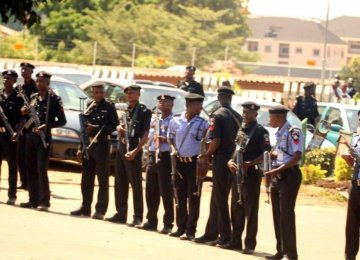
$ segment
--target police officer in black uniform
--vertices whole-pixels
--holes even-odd
[[[142,180],[142,148],[147,142],[152,112],[143,104],[139,103],[140,93],[141,87],[137,85],[130,85],[124,89],[125,94],[129,105],[126,113],[127,125],[120,125],[116,128],[121,138],[119,145],[119,149],[116,156],[115,187],[115,201],[117,213],[112,217],[107,219],[108,221],[120,223],[126,223],[127,217],[129,184],[131,184],[133,192],[134,212],[133,221],[128,224],[128,226],[133,227],[141,224],[143,217],[143,203]]]
[[[36,84],[38,92],[32,95],[30,99],[30,107],[33,107],[40,121],[38,125],[34,121],[27,130],[26,137],[27,164],[28,168],[29,194],[29,202],[21,203],[20,206],[26,208],[36,208],[41,211],[47,211],[50,206],[50,195],[48,175],[47,173],[48,163],[51,140],[51,129],[53,128],[60,127],[66,124],[66,119],[61,98],[54,93],[50,88],[50,82],[51,74],[43,71],[36,74]],[[22,115],[29,115],[31,108],[25,106],[21,108]]]
[[[8,194],[8,198],[7,205],[14,205],[16,200],[17,180],[17,146],[15,142],[17,137],[17,133],[16,133],[21,116],[20,111],[22,104],[22,100],[18,98],[16,93],[13,87],[16,82],[18,76],[16,72],[12,70],[7,70],[2,73],[4,80],[4,88],[1,92],[0,97],[0,105],[3,111],[5,118],[1,117],[0,122],[0,150],[4,151],[0,155],[0,166],[4,155],[8,163],[9,176],[8,181],[9,185]],[[7,121],[8,126],[3,120]],[[6,128],[10,125],[10,129]]]
[[[213,155],[213,186],[210,209],[212,209],[209,218],[209,223],[213,219],[217,221],[217,234],[220,236],[214,240],[209,242],[210,245],[216,245],[220,246],[229,242],[231,234],[230,216],[228,202],[228,197],[231,187],[231,174],[227,166],[227,163],[231,158],[235,145],[234,141],[238,130],[242,122],[242,118],[236,111],[231,108],[231,102],[234,91],[229,87],[223,86],[218,89],[218,99],[221,107],[211,115],[210,124],[210,136],[212,140],[206,153],[201,159],[208,163]],[[198,242],[204,242],[214,235],[208,229],[202,237],[193,241]]]
[[[161,95],[157,97],[158,101],[157,109],[162,113],[157,113],[151,122],[151,126],[149,136],[148,149],[149,153],[146,177],[146,201],[148,212],[146,217],[147,221],[144,225],[138,227],[147,230],[157,230],[158,219],[157,214],[161,197],[164,208],[164,214],[163,218],[164,226],[160,233],[167,234],[171,232],[173,226],[174,216],[174,207],[171,182],[171,168],[170,147],[167,141],[167,135],[169,123],[173,116],[172,110],[175,97],[168,95]]]
[[[360,209],[360,165],[357,161],[352,155],[348,154],[343,154],[342,156],[348,164],[349,166],[353,166],[354,170],[352,178],[352,182],[349,193],[348,206],[346,224],[346,235],[345,256],[346,260],[355,260],[359,250]],[[355,135],[352,140],[351,145],[360,155],[360,135]],[[360,112],[359,110],[358,115],[360,121]]]
[[[296,200],[302,177],[299,165],[303,151],[304,139],[301,129],[293,126],[288,122],[286,117],[288,110],[285,106],[280,105],[269,109],[270,117],[270,126],[277,128],[275,150],[270,154],[273,161],[273,169],[264,173],[269,175],[272,181],[270,189],[274,224],[275,234],[277,242],[276,246],[277,252],[275,255],[265,256],[266,259],[284,259],[297,260],[298,258],[296,240],[295,206]]]
[[[195,93],[200,95],[205,96],[205,94],[203,88],[203,87],[199,82],[195,81],[194,76],[196,69],[196,67],[194,66],[187,66],[186,69],[185,75],[185,79],[178,82],[178,88],[179,88],[190,93]]]
[[[111,133],[115,130],[118,123],[118,116],[115,107],[113,103],[105,99],[104,85],[94,85],[92,88],[92,94],[93,100],[89,103],[84,115],[86,118],[85,126],[89,139],[85,141],[86,143],[80,143],[79,149],[77,153],[77,157],[82,163],[82,173],[81,188],[83,200],[80,209],[73,211],[69,214],[76,216],[91,216],[91,205],[93,197],[95,177],[97,175],[99,186],[97,203],[95,207],[96,211],[92,218],[103,220],[108,207],[109,195],[109,171],[110,149],[111,142],[110,139]]]
[[[293,111],[299,118],[301,120],[305,119],[306,117],[308,120],[308,124],[312,124],[314,127],[315,125],[316,120],[319,116],[318,108],[317,106],[317,102],[315,98],[315,91],[316,85],[312,82],[307,82],[304,86],[305,96],[298,96],[296,99],[297,101]]]
[[[22,130],[19,134],[18,139],[18,157],[17,155],[19,173],[20,177],[21,185],[18,187],[22,189],[27,189],[28,185],[27,175],[28,177],[26,162],[26,149],[23,148],[26,147],[26,131]],[[16,92],[23,92],[29,100],[31,95],[37,92],[37,90],[35,82],[32,78],[32,74],[35,66],[26,62],[20,63],[21,70],[21,74],[24,80],[24,83],[15,87]],[[21,119],[20,126],[21,128],[25,122],[28,118],[28,116],[25,116]]]
[[[230,242],[221,247],[225,249],[243,249],[241,238],[246,225],[246,236],[244,241],[245,247],[243,251],[244,254],[253,254],[256,244],[256,239],[258,224],[258,217],[260,190],[262,177],[262,172],[259,166],[263,161],[263,155],[265,151],[270,151],[271,149],[270,141],[268,132],[264,127],[257,123],[256,117],[260,106],[254,102],[249,101],[242,104],[243,110],[242,116],[244,120],[242,127],[240,130],[248,136],[249,140],[243,153],[242,173],[245,175],[242,193],[242,201],[241,205],[238,203],[239,199],[239,195],[237,191],[237,182],[236,175],[233,175],[231,207],[231,217],[233,229],[232,232],[232,238]],[[233,174],[236,172],[237,167],[236,160],[236,153],[234,156],[228,163],[229,168]]]

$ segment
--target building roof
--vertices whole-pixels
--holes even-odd
[[[248,22],[250,28],[253,34],[248,38],[265,38],[267,37],[282,41],[301,42],[324,43],[324,33],[325,33],[323,25],[312,21],[303,20],[296,18],[272,17],[249,17]],[[327,42],[330,44],[346,44],[339,37],[332,32],[328,31],[327,38]]]
[[[329,21],[329,30],[331,31],[340,37],[356,38],[360,38],[360,26],[355,26],[360,24],[360,17],[341,16],[333,19]]]
[[[17,34],[19,33],[17,31],[10,28],[6,26],[0,24],[0,35],[5,35],[5,36]]]

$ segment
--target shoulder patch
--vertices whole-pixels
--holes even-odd
[[[289,130],[290,134],[290,135],[294,143],[294,144],[298,144],[299,142],[300,135],[301,133],[299,128],[292,128]]]

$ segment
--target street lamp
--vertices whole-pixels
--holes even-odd
[[[321,79],[321,87],[322,85],[321,98],[322,98],[324,90],[324,85],[326,69],[326,64],[327,46],[327,42],[328,26],[329,14],[330,4],[330,0],[328,0],[327,3],[327,9],[325,25],[324,30],[324,37],[323,56],[322,64]]]

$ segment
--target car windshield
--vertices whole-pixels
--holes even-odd
[[[56,94],[62,98],[64,109],[81,111],[80,110],[80,98],[83,97],[87,97],[87,96],[79,87],[74,84],[65,82],[55,81],[51,81],[51,88]]]
[[[346,109],[346,113],[349,125],[349,130],[352,132],[357,132],[358,122],[358,110],[352,109]]]
[[[65,74],[53,73],[53,75],[64,78],[75,83],[75,84],[80,85],[92,79],[93,78],[89,75],[83,74]]]

